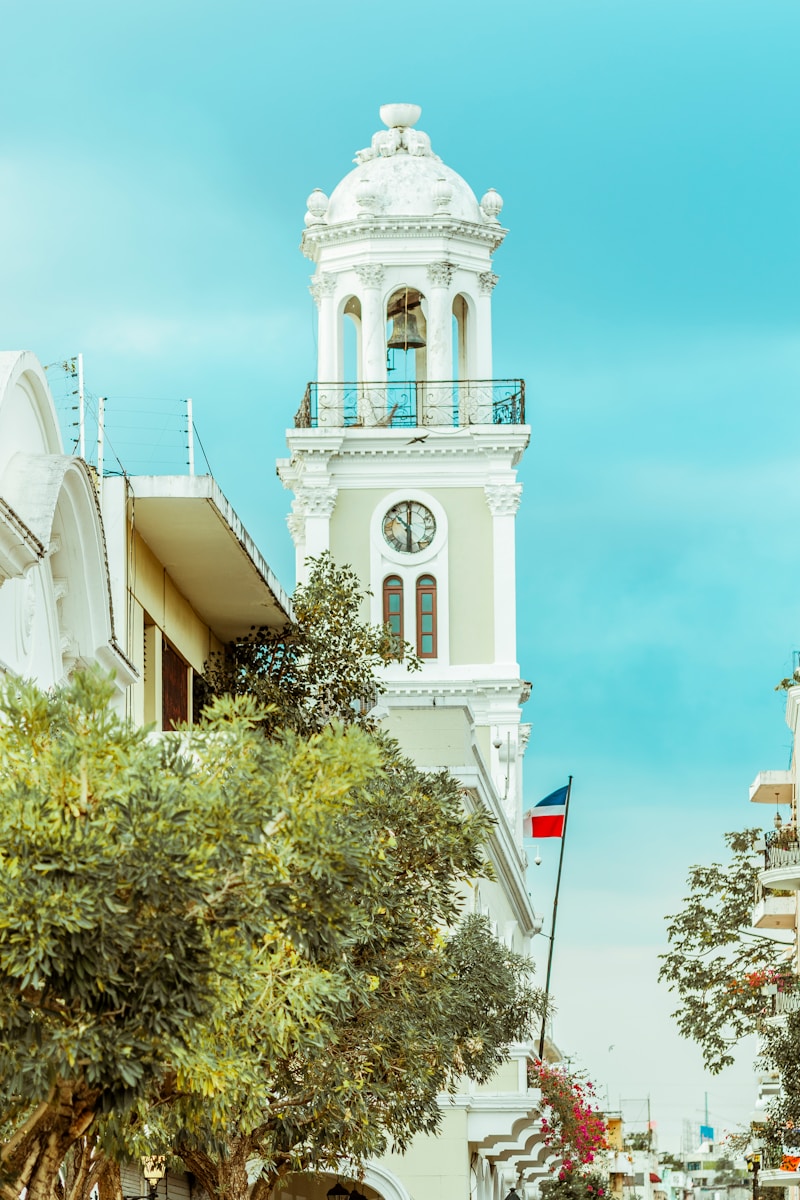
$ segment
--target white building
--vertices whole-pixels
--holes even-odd
[[[525,953],[537,924],[526,886],[522,833],[522,760],[530,728],[521,722],[521,705],[530,693],[516,662],[515,519],[521,493],[516,470],[529,440],[522,380],[493,380],[491,321],[494,275],[491,255],[507,234],[498,221],[503,201],[491,188],[479,203],[468,184],[432,152],[429,138],[415,127],[421,111],[412,104],[390,104],[380,110],[385,125],[328,198],[320,189],[309,195],[302,249],[315,265],[310,287],[319,309],[317,380],[310,384],[287,438],[292,457],[279,463],[279,474],[294,496],[289,522],[297,553],[297,576],[304,578],[307,558],[329,550],[336,561],[351,564],[372,593],[368,618],[388,624],[415,647],[423,668],[415,674],[397,666],[387,671],[386,726],[422,768],[446,768],[463,783],[466,803],[490,811],[496,820],[491,848],[497,881],[480,883],[468,903],[490,916],[500,937]],[[365,1185],[385,1200],[440,1200],[441,1196],[501,1200],[513,1184],[524,1189],[545,1172],[536,1092],[527,1087],[527,1066],[534,1047],[517,1046],[507,1066],[487,1088],[471,1087],[445,1105],[441,1137],[418,1139],[409,1153],[370,1164]],[[303,1177],[287,1186],[283,1200],[316,1200],[329,1186]]]
[[[764,987],[768,1009],[767,1024],[779,1027],[784,1026],[790,1014],[800,1010],[800,935],[798,931],[798,897],[800,893],[800,842],[798,838],[797,783],[798,741],[800,734],[800,686],[791,686],[787,692],[786,721],[792,734],[792,756],[790,769],[761,771],[750,786],[750,802],[774,806],[776,829],[766,834],[762,847],[763,867],[758,876],[752,922],[753,928],[787,941],[785,976],[794,977],[792,986],[771,984]],[[800,1170],[783,1170],[780,1160],[764,1163],[758,1177],[759,1187],[789,1187],[791,1197],[800,1196]],[[780,1076],[776,1071],[757,1076],[758,1094],[754,1119],[757,1123],[765,1119],[765,1109],[780,1093]],[[787,1130],[785,1148],[787,1155],[798,1155],[795,1136]]]
[[[290,603],[211,476],[119,476],[100,478],[95,464],[65,451],[45,371],[29,352],[0,352],[0,667],[49,688],[66,680],[75,668],[95,664],[115,673],[117,707],[137,721],[161,729],[192,718],[192,677],[222,645],[256,625],[282,625],[288,618]]]

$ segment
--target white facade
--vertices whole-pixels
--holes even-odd
[[[115,674],[116,707],[137,723],[169,728],[170,720],[191,720],[192,677],[226,643],[257,625],[281,626],[289,619],[290,602],[211,476],[114,476],[100,480],[96,467],[81,457],[65,454],[45,373],[35,356],[27,352],[0,352],[0,668],[49,688],[67,680],[74,668],[96,664]]]
[[[31,353],[0,351],[0,668],[34,679],[44,688],[62,682],[76,666],[97,663],[115,672],[120,699],[137,674],[118,642],[104,535],[94,475],[84,460],[64,454],[52,399],[42,367]]]
[[[327,197],[320,189],[310,194],[302,250],[316,264],[310,287],[319,311],[317,375],[287,436],[291,457],[279,463],[279,475],[294,495],[289,525],[295,543],[298,579],[307,577],[307,559],[328,550],[337,562],[350,564],[371,593],[365,617],[391,627],[418,651],[423,669],[410,673],[398,665],[386,669],[385,725],[422,768],[446,768],[463,783],[466,804],[488,810],[496,819],[490,850],[498,878],[474,887],[467,903],[490,917],[498,934],[519,951],[527,951],[536,921],[526,886],[522,834],[522,760],[530,729],[520,719],[530,686],[521,680],[516,651],[515,515],[522,495],[516,469],[529,440],[522,382],[492,380],[491,303],[495,283],[491,256],[506,234],[497,220],[503,201],[490,189],[479,203],[468,184],[433,154],[428,137],[415,128],[420,112],[415,105],[385,105],[380,112],[386,126],[356,158],[357,165]],[[442,1195],[501,1200],[512,1184],[524,1187],[546,1172],[536,1092],[528,1088],[526,1070],[533,1047],[517,1047],[513,1059],[488,1088],[472,1088],[447,1104],[441,1138],[419,1138],[405,1157],[391,1156],[378,1165],[395,1180],[394,1195],[436,1200]],[[398,346],[409,329],[410,348],[387,352],[387,339]],[[392,1188],[372,1186],[388,1200]]]

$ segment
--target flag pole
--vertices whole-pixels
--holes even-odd
[[[552,963],[558,902],[566,837],[572,781],[573,778],[571,774],[568,779],[568,783],[559,861],[553,908],[545,987],[545,1004],[549,999],[549,995]],[[543,1013],[538,1052],[539,1061],[543,1060],[547,1013],[547,1007]]]

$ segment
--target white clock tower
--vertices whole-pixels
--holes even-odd
[[[387,667],[386,725],[421,767],[447,768],[462,781],[467,803],[487,807],[498,819],[491,852],[498,879],[475,888],[469,904],[491,916],[499,936],[524,953],[535,928],[522,848],[522,757],[530,729],[519,718],[529,691],[516,662],[515,519],[521,492],[516,469],[529,440],[522,380],[492,378],[491,298],[496,282],[491,257],[507,233],[498,222],[503,200],[492,188],[479,201],[467,183],[432,152],[429,136],[415,128],[421,111],[413,104],[387,104],[379,112],[384,125],[329,197],[317,189],[309,196],[302,250],[315,265],[310,287],[319,310],[317,380],[310,383],[287,439],[292,458],[279,462],[279,476],[294,495],[289,523],[296,548],[298,578],[304,579],[306,559],[328,550],[339,564],[350,563],[372,593],[370,617],[415,646],[423,670]],[[418,1200],[453,1194],[454,1176],[463,1177],[466,1197],[477,1154],[480,1167],[477,1194],[496,1198],[508,1184],[541,1174],[529,1139],[515,1154],[515,1134],[525,1113],[533,1120],[524,1067],[530,1049],[518,1047],[512,1084],[494,1123],[484,1101],[480,1129],[474,1123],[475,1096],[465,1096],[458,1110],[463,1126],[455,1141],[464,1151],[448,1164],[437,1139],[437,1167],[415,1169],[410,1155],[396,1168]]]

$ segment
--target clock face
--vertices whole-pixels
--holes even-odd
[[[401,501],[393,506],[386,514],[383,521],[383,534],[388,544],[397,551],[410,554],[426,549],[432,543],[436,530],[436,523],[432,512],[421,503],[414,501]]]

